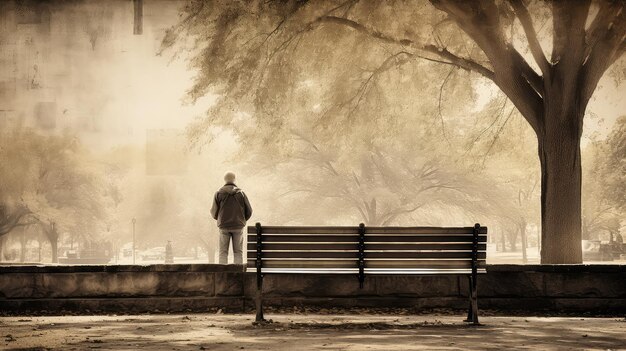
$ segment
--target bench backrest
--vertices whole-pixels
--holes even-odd
[[[479,273],[484,273],[486,254],[487,228],[477,225],[473,227],[367,227],[363,226],[347,227],[262,226],[258,225],[248,227],[247,247],[248,271],[256,271],[260,266],[262,273],[322,273],[413,274],[470,274],[473,268]]]

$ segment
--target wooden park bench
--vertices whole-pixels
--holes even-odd
[[[467,322],[478,324],[477,290],[477,274],[485,273],[487,228],[476,224],[472,227],[367,227],[362,224],[354,227],[344,226],[335,227],[267,226],[256,225],[248,227],[247,266],[249,271],[256,272],[257,282],[256,307],[256,321],[263,321],[262,287],[264,274],[335,274],[356,275],[362,289],[365,276],[371,274],[394,275],[468,275],[470,284],[469,305]]]

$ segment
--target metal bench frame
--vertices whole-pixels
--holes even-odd
[[[366,264],[366,227],[362,222],[358,227],[358,246],[357,267],[345,269],[335,268],[303,269],[293,268],[263,268],[264,254],[263,228],[259,222],[253,227],[248,227],[248,233],[252,233],[251,237],[255,238],[256,243],[249,243],[255,246],[255,250],[249,248],[247,252],[252,253],[257,257],[248,261],[254,260],[254,265],[248,264],[250,268],[256,270],[257,289],[255,298],[256,308],[256,322],[264,321],[262,294],[264,274],[296,274],[309,273],[326,274],[330,273],[341,274],[351,274],[358,273],[359,288],[363,288],[366,273],[371,274],[386,274],[399,275],[414,274],[418,275],[431,274],[437,275],[454,274],[467,275],[469,280],[469,307],[466,321],[478,326],[477,281],[478,274],[486,272],[484,268],[479,266],[478,250],[480,234],[487,234],[487,228],[477,223],[472,227],[458,228],[433,228],[437,229],[463,229],[472,230],[471,268],[465,269],[443,269],[435,267],[430,268],[402,269],[367,269]],[[429,229],[426,227],[404,228],[405,229]],[[307,229],[322,228],[320,227],[298,227]],[[337,229],[346,227],[331,227]],[[379,252],[385,253],[384,249]]]

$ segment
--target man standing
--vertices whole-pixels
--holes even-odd
[[[252,209],[248,199],[241,189],[235,185],[235,174],[232,172],[227,172],[224,176],[224,180],[226,184],[215,193],[211,210],[212,217],[217,220],[217,225],[220,231],[219,246],[219,264],[227,264],[229,244],[232,239],[235,264],[242,264],[243,229],[247,220],[252,216]]]

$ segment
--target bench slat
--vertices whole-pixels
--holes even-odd
[[[366,233],[369,234],[473,234],[474,227],[366,227]],[[487,227],[480,227],[478,234],[487,234]]]
[[[468,251],[456,252],[452,251],[434,252],[417,252],[413,251],[397,252],[371,252],[366,250],[366,259],[381,258],[430,258],[434,259],[439,258],[471,258],[472,252]],[[344,252],[326,251],[284,251],[280,252],[277,251],[273,252],[264,252],[262,255],[263,259],[268,258],[353,258],[357,257],[357,252]],[[248,251],[247,256],[250,259],[257,259],[256,251]],[[478,252],[478,259],[486,259],[486,252]]]
[[[262,230],[263,234],[358,234],[358,227],[342,226],[331,227],[317,226],[312,227],[296,226],[262,226]],[[248,234],[256,234],[256,227],[252,226],[248,226]]]
[[[436,275],[449,274],[454,275],[471,273],[471,269],[448,269],[442,268],[430,269],[426,268],[418,269],[401,268],[391,269],[365,268],[365,273],[369,275],[372,274],[380,274],[387,275],[391,274],[398,275]],[[343,268],[339,269],[325,268],[264,268],[263,273],[294,274],[357,274],[359,270],[356,268]],[[478,268],[477,273],[482,274],[486,273],[486,268]],[[256,268],[248,268],[247,272],[256,272]]]
[[[444,235],[365,235],[365,243],[380,242],[463,242],[473,242],[473,235],[451,235],[448,234]],[[316,242],[339,243],[358,243],[359,238],[358,235],[287,235],[263,234],[263,243],[282,242]],[[248,235],[248,242],[256,243],[256,235]],[[478,242],[486,242],[487,238],[485,234],[478,237]]]
[[[451,250],[463,250],[472,251],[472,243],[461,244],[463,243],[407,243],[403,244],[387,243],[370,244],[366,242],[366,250]],[[316,251],[331,250],[358,250],[358,244],[338,243],[282,243],[278,244],[274,243],[263,243],[263,251],[280,250],[312,250]],[[256,243],[248,243],[247,248],[248,251],[256,251]],[[479,243],[477,248],[480,252],[486,250],[486,243]]]
[[[442,267],[447,268],[471,268],[471,259],[463,260],[408,260],[369,260],[365,262],[365,268],[438,268]],[[354,268],[357,264],[357,259],[353,260],[263,260],[263,269],[268,268]],[[255,267],[255,260],[248,260],[248,267]],[[478,261],[479,267],[485,261]]]
[[[366,227],[366,234],[473,234],[473,227]],[[262,226],[262,233],[265,234],[358,234],[358,227],[342,226],[336,226],[334,227],[328,226],[308,227],[302,226]],[[256,227],[248,226],[248,234],[256,234]],[[478,234],[487,234],[487,227],[481,227]]]

